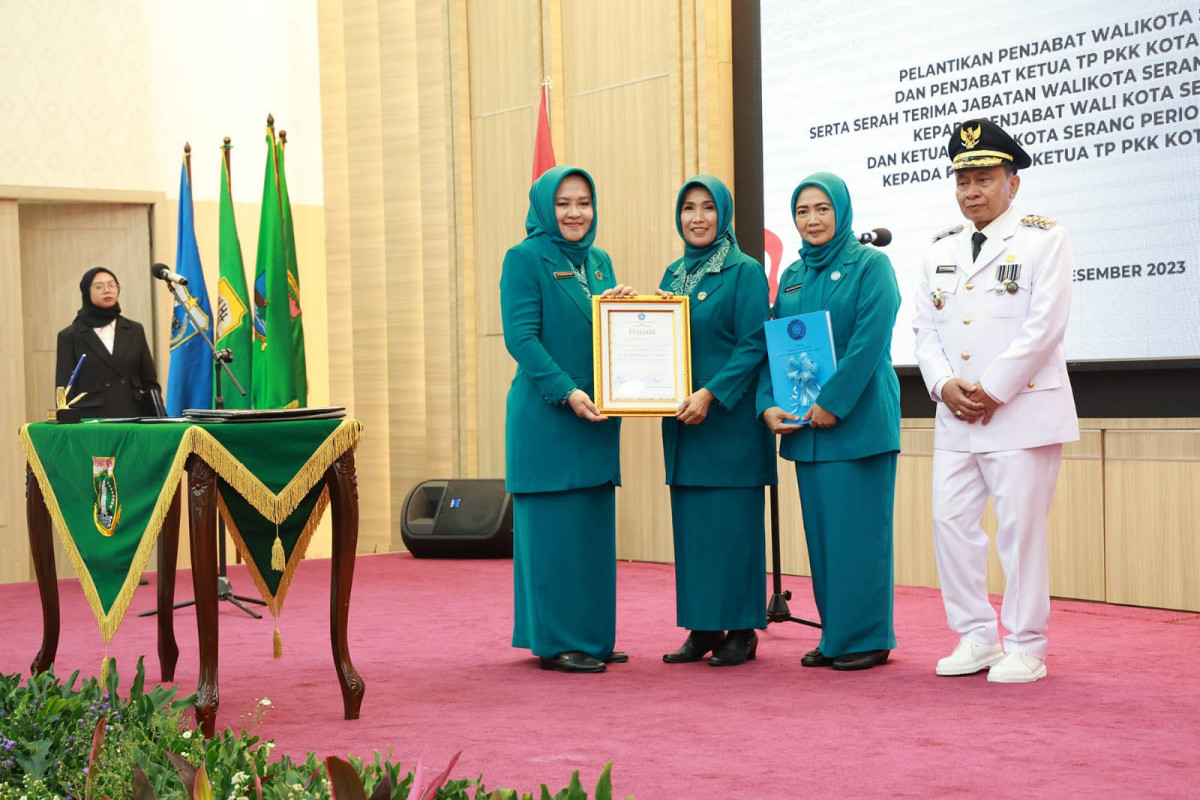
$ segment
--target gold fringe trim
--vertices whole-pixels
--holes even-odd
[[[281,635],[278,627],[276,627],[273,636],[273,659],[281,659],[283,655]]]
[[[109,611],[105,613],[92,577],[71,536],[47,475],[28,433],[28,423],[21,427],[19,436],[26,460],[34,474],[44,497],[53,525],[79,579],[86,598],[99,624],[102,639],[106,645],[112,640],[131,602],[142,573],[148,563],[175,493],[179,488],[187,458],[191,450],[191,433],[199,428],[191,428],[182,436],[150,518],[144,531],[123,584]]]
[[[99,678],[100,687],[106,686],[111,670],[112,657],[106,655],[102,660]]]
[[[282,572],[286,568],[286,563],[283,545],[280,537],[277,522],[275,536],[271,550],[270,565],[272,569],[278,572]]]
[[[333,430],[280,492],[276,495],[215,439],[209,432],[198,426],[188,429],[193,436],[192,450],[206,462],[250,504],[271,522],[281,523],[293,512],[304,497],[323,477],[325,473],[346,451],[356,447],[361,435],[362,425],[358,420],[345,419]]]
[[[303,559],[312,538],[330,502],[330,491],[325,487],[321,492],[292,552],[278,584],[276,594],[272,595],[268,586],[229,510],[218,491],[218,509],[234,542],[236,548],[246,566],[263,600],[268,604],[268,608],[274,617],[281,615],[284,599],[300,563]]]

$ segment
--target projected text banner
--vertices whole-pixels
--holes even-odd
[[[823,169],[845,178],[853,198],[856,231],[888,227],[895,237],[888,249],[905,297],[892,344],[896,364],[913,364],[912,301],[924,252],[934,234],[961,221],[945,148],[954,122],[983,117],[994,120],[1019,140],[1035,161],[1024,173],[1016,204],[1022,213],[1055,217],[1070,232],[1076,255],[1067,355],[1070,360],[1200,357],[1200,4],[1149,2],[994,2],[985,6],[866,0],[852,5],[826,0],[762,0],[764,203],[768,258],[771,272],[789,264],[800,244],[787,204],[801,178]]]

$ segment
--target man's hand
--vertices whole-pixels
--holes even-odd
[[[967,388],[966,393],[969,398],[982,406],[982,425],[986,426],[997,409],[1001,404],[990,396],[978,382]]]
[[[952,377],[944,384],[941,390],[942,401],[956,418],[968,423],[972,423],[983,416],[985,408],[982,402],[971,393],[978,388],[978,384],[969,384],[957,377]]]

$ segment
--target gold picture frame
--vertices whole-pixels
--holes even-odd
[[[691,392],[690,311],[689,299],[686,295],[665,297],[650,295],[637,295],[628,297],[592,297],[595,405],[602,414],[613,416],[673,416],[680,404]]]

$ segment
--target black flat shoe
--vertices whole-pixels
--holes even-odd
[[[558,671],[568,673],[597,673],[604,672],[606,668],[605,662],[599,660],[579,651],[572,651],[559,654],[551,658],[540,657],[540,669]]]
[[[628,662],[629,658],[628,653],[621,651],[613,651],[609,657],[605,662],[607,664]]]
[[[841,671],[851,671],[868,669],[887,663],[890,652],[889,650],[876,650],[845,654],[832,659],[832,669]]]
[[[732,666],[739,665],[756,658],[758,639],[755,630],[731,630],[728,635],[714,651],[708,662],[710,666]]]
[[[834,662],[834,659],[825,656],[821,650],[818,648],[808,652],[801,658],[801,666],[811,668],[831,666]]]
[[[724,631],[690,631],[688,637],[680,648],[663,656],[663,661],[667,663],[690,663],[699,661],[706,655],[720,645],[725,635]]]

